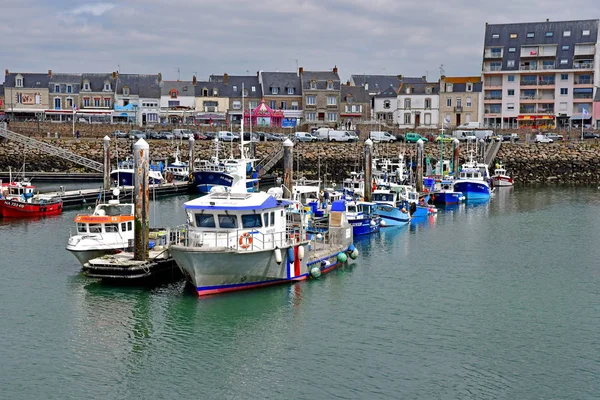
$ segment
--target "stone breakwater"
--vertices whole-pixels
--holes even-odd
[[[516,182],[521,184],[538,183],[571,183],[575,184],[600,183],[600,142],[593,141],[581,143],[526,144],[502,144],[496,160],[503,163]],[[297,143],[294,149],[294,168],[300,171],[299,175],[310,179],[316,179],[319,175],[328,181],[340,182],[352,171],[363,169],[363,143],[346,144],[338,143]],[[51,156],[36,150],[25,149],[17,144],[3,139],[0,143],[0,171],[8,171],[8,168],[19,169],[26,162],[28,171],[58,172],[90,172],[79,166],[61,158]],[[102,163],[103,153],[102,139],[66,139],[41,139],[44,141]],[[416,146],[411,144],[375,144],[374,149],[374,157],[396,157],[401,153],[405,154],[405,159],[415,158]],[[172,161],[177,147],[177,142],[159,140],[150,140],[151,159]],[[124,139],[111,140],[111,158],[113,163],[131,156],[132,141]],[[262,160],[269,159],[280,147],[282,142],[258,142],[256,146],[255,158]],[[195,141],[195,158],[208,159],[212,154],[213,143],[209,141]],[[239,156],[237,144],[222,143],[220,149],[220,157]],[[425,144],[425,154],[433,163],[440,158],[440,146],[436,144]],[[187,161],[188,144],[185,140],[179,147],[181,160]],[[463,144],[460,149],[461,163],[469,156]],[[282,160],[270,171],[277,175],[281,174]],[[448,160],[451,156],[451,145],[446,145],[443,157]]]

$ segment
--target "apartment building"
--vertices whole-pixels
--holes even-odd
[[[500,24],[486,24],[483,57],[483,122],[489,126],[517,128],[527,127],[538,128],[557,126],[557,128],[583,124],[592,124],[594,94],[599,77],[598,40],[599,20],[562,21],[551,21],[528,23]]]

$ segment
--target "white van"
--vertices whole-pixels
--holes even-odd
[[[381,131],[371,131],[369,136],[372,141],[375,142],[384,142],[391,143],[395,141],[396,139],[394,136],[387,132]]]
[[[296,132],[295,135],[296,140],[300,142],[310,142],[317,141],[317,138],[311,134],[307,132]]]
[[[458,129],[478,129],[483,128],[482,124],[479,122],[467,122],[467,123],[457,126]]]
[[[177,139],[189,139],[190,136],[192,136],[192,134],[190,130],[186,129],[174,129],[172,132],[174,138]]]
[[[357,140],[357,138],[349,133],[345,131],[334,130],[327,128],[319,128],[314,132],[313,136],[317,136],[318,140],[324,141],[335,142],[353,142]]]
[[[491,139],[494,134],[492,130],[456,130],[452,132],[452,136],[456,138],[460,141],[473,140],[477,139],[477,140],[481,139],[486,140]]]
[[[218,134],[218,139],[225,142],[232,142],[237,141],[238,137],[234,134],[232,132],[226,131],[219,131]]]

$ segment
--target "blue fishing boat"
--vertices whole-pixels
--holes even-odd
[[[406,208],[402,206],[401,202],[398,199],[398,194],[395,192],[388,189],[376,189],[372,194],[374,204],[375,202],[375,212],[382,218],[382,226],[395,226],[404,225],[410,222],[411,218],[410,214]]]
[[[489,199],[491,192],[489,180],[490,180],[490,175],[486,164],[473,161],[473,155],[471,151],[470,160],[463,165],[458,178],[454,183],[454,190],[460,192],[464,195],[466,200],[485,200]]]
[[[346,202],[346,211],[348,222],[352,225],[354,236],[366,235],[378,232],[380,230],[381,222],[381,218],[375,211],[376,207],[376,203],[348,201],[350,202]]]
[[[458,204],[465,199],[464,195],[460,192],[454,189],[454,179],[442,179],[440,183],[436,187],[436,188],[431,194],[431,198],[434,204],[445,205],[454,204]]]
[[[114,186],[133,186],[135,173],[134,174],[133,160],[127,159],[118,163],[118,168],[111,171],[110,176],[111,181]],[[149,170],[149,184],[158,184],[163,183],[165,179],[160,171],[154,170]]]

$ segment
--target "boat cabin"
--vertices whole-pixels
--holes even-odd
[[[27,185],[22,185],[21,183],[11,182],[7,186],[3,187],[3,191],[2,196],[8,200],[19,201],[30,201],[34,195],[35,186]]]
[[[343,188],[344,192],[349,193],[356,194],[362,196],[364,193],[364,180],[363,175],[353,171],[350,178],[344,179],[343,184]]]
[[[118,200],[109,200],[109,204],[98,204],[91,215],[77,215],[75,219],[78,234],[95,233],[121,233],[132,232],[134,228],[133,224],[134,218],[134,204],[120,204]]]
[[[392,190],[386,189],[378,189],[372,192],[372,199],[374,203],[381,204],[386,204],[395,207],[398,198],[398,194]]]

